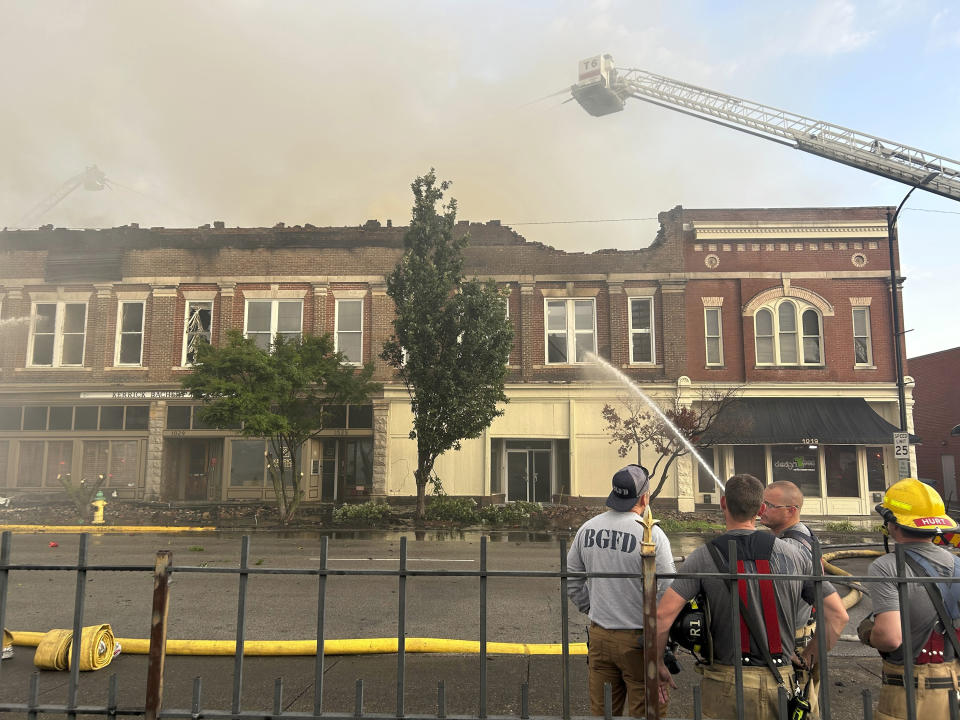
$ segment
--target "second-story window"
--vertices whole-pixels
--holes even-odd
[[[578,363],[587,361],[587,353],[596,353],[596,327],[594,299],[581,299],[546,300],[546,363],[554,364]]]
[[[120,365],[139,366],[142,362],[144,307],[143,301],[129,302],[124,301],[119,303],[119,313],[117,329],[115,364]]]
[[[31,331],[30,365],[43,367],[81,366],[83,362],[85,338],[86,303],[51,302],[53,303],[34,303]]]
[[[184,331],[182,365],[186,366],[194,364],[198,342],[202,341],[211,342],[212,312],[212,301],[187,301],[186,308]]]
[[[362,363],[363,299],[337,299],[336,304],[336,326],[335,330],[336,350],[344,354],[346,363],[358,365]]]
[[[759,309],[754,313],[754,322],[756,349],[756,361],[758,365],[823,365],[823,348],[821,314],[813,307],[792,299],[782,299],[777,302]]]
[[[245,335],[254,339],[258,346],[265,351],[270,351],[275,335],[281,335],[288,339],[300,337],[302,326],[302,300],[248,300],[246,304]]]
[[[704,309],[705,317],[705,347],[706,365],[711,366],[723,366],[722,324],[721,313],[721,308],[715,307],[708,307]]]
[[[629,323],[630,363],[654,363],[653,324],[653,297],[634,297],[628,299],[629,307]]]
[[[855,359],[855,365],[873,365],[871,336],[870,329],[870,312],[869,307],[855,307],[853,310],[853,328]]]

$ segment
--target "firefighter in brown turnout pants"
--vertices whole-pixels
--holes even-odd
[[[916,717],[922,720],[937,720],[949,718],[949,704],[958,702],[960,667],[960,641],[956,627],[960,619],[960,583],[910,583],[907,588],[911,636],[909,647],[914,658],[913,683],[915,687]],[[905,549],[906,577],[960,577],[960,559],[933,542],[937,535],[957,530],[957,523],[946,514],[943,501],[934,489],[915,479],[904,479],[887,489],[883,502],[876,508],[883,518],[884,533]],[[869,585],[875,616],[866,618],[858,630],[861,641],[879,650],[882,658],[882,684],[876,718],[882,720],[907,719],[907,710],[903,663],[905,647],[901,623],[901,607],[898,594],[896,556],[889,554],[874,560],[869,569],[869,575],[892,580]]]
[[[742,660],[743,717],[747,720],[777,720],[779,716],[778,694],[781,686],[791,695],[790,682],[795,649],[796,621],[803,603],[813,605],[815,589],[811,581],[790,580],[774,581],[776,575],[811,576],[812,570],[810,556],[791,544],[755,527],[755,520],[763,503],[764,485],[752,475],[735,475],[728,480],[721,501],[727,532],[692,552],[679,570],[684,573],[728,573],[729,544],[733,540],[737,549],[737,572],[755,575],[756,579],[737,581],[741,603],[740,628],[731,623],[730,591],[723,579],[698,577],[676,579],[660,600],[657,617],[658,649],[662,652],[673,622],[689,600],[704,595],[710,609],[709,626],[712,648],[695,669],[702,677],[703,716],[711,718],[737,718],[735,671],[737,652]],[[659,672],[661,684],[674,685],[669,672],[661,661]],[[800,654],[808,662],[813,644],[809,644]],[[825,609],[824,625],[832,625],[834,618]],[[831,637],[825,635],[824,639],[829,649]],[[820,630],[813,636],[816,643]]]

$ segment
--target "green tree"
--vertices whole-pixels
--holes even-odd
[[[467,236],[455,237],[456,202],[453,198],[443,205],[443,195],[450,185],[446,180],[438,184],[433,168],[426,176],[416,178],[411,186],[415,200],[410,227],[404,238],[405,253],[387,281],[387,292],[395,304],[394,335],[385,343],[381,357],[395,369],[409,392],[414,419],[410,437],[417,440],[417,518],[422,520],[425,514],[425,487],[432,477],[436,459],[449,449],[460,449],[462,440],[479,437],[492,420],[504,412],[497,405],[506,402],[504,383],[513,334],[506,312],[506,295],[492,281],[466,280],[463,273],[463,251],[468,242]]]
[[[206,404],[200,411],[200,418],[211,426],[237,428],[244,436],[268,439],[267,465],[275,493],[281,524],[288,524],[294,517],[303,497],[300,451],[306,441],[318,435],[327,417],[326,407],[366,402],[371,394],[380,391],[381,385],[371,382],[373,367],[371,363],[359,369],[344,364],[342,354],[335,351],[330,334],[289,339],[277,334],[269,353],[258,347],[256,341],[235,330],[227,333],[227,343],[219,348],[202,341],[198,346],[191,373],[182,380],[183,387]]]

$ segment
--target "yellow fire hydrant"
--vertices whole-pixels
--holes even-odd
[[[95,500],[91,503],[95,508],[93,524],[105,524],[104,515],[104,508],[107,503],[102,492],[98,490]]]

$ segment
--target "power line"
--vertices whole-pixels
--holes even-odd
[[[509,222],[505,221],[501,224],[512,227],[530,225],[554,225],[608,223],[652,221],[660,219],[657,217],[639,217],[637,218],[613,218],[542,221]],[[960,211],[954,211],[920,208],[904,208],[904,212],[912,211],[932,213],[960,215]]]
[[[952,211],[931,209],[921,208],[904,208],[904,211],[915,211],[932,213],[945,214],[949,214],[960,215],[960,211]]]
[[[658,217],[644,217],[642,218],[624,218],[602,219],[563,220],[551,221],[506,222],[501,223],[512,227],[524,225],[546,225],[569,224],[601,223],[616,222],[626,222],[649,221],[658,220]]]

